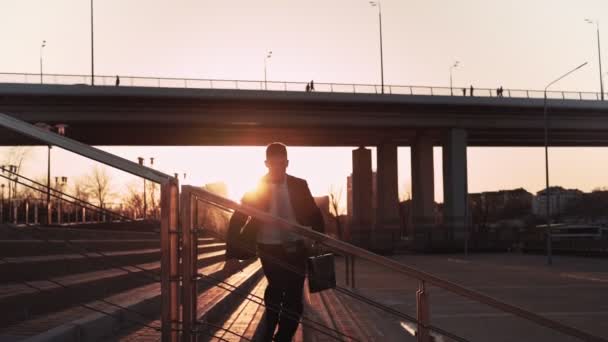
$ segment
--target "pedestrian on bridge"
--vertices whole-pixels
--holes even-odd
[[[474,88],[471,84],[470,89],[470,95],[471,97],[474,96]]]
[[[256,246],[268,284],[264,294],[265,311],[261,324],[262,341],[291,341],[297,329],[303,310],[303,286],[305,278],[306,264],[310,249],[308,240],[275,224],[265,223],[254,217],[250,219],[246,214],[236,211],[230,219],[226,242],[226,258],[225,271],[230,273],[240,269],[240,260],[253,259],[256,255]],[[289,163],[286,146],[281,143],[272,143],[266,147],[266,165],[268,172],[260,181],[256,190],[246,193],[241,202],[244,204],[291,222],[310,227],[319,232],[324,232],[324,222],[320,211],[314,201],[306,181],[287,174],[286,170]],[[277,324],[278,330],[275,335]]]
[[[120,84],[120,79],[118,75],[117,74],[115,81],[115,85],[117,88]]]

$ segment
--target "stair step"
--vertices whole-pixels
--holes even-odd
[[[119,230],[95,229],[67,227],[48,227],[30,226],[18,227],[6,225],[0,226],[0,239],[4,240],[19,239],[30,239],[34,235],[48,239],[111,239],[159,239],[160,235],[156,232],[131,231],[127,229]]]
[[[153,278],[160,273],[160,261],[156,261],[133,266],[126,266],[122,268],[112,268],[96,271],[66,275],[50,279],[68,287],[68,289],[48,281],[43,280],[28,282],[31,285],[44,290],[40,291],[21,283],[12,283],[0,285],[0,307],[9,309],[0,311],[0,327],[8,325],[28,318],[32,316],[60,310],[76,303],[89,301],[153,282],[158,281]],[[200,267],[224,260],[224,251],[217,251],[199,255],[197,264]]]
[[[255,337],[256,331],[264,313],[264,306],[249,300],[243,300],[239,306],[229,314],[228,318],[221,322],[212,322],[218,324],[223,329],[210,329],[209,334],[216,337],[204,336],[206,335],[199,336],[199,341],[218,341],[241,342],[241,336],[251,340]],[[263,298],[265,289],[267,285],[267,281],[264,277],[256,284],[251,293],[256,296]],[[258,302],[261,300],[253,298]]]
[[[72,322],[80,320],[92,315],[99,314],[95,311],[81,306],[73,306],[61,311],[39,316],[26,321],[20,322],[0,331],[0,341],[12,337],[11,341],[22,339],[33,336],[50,335],[56,334]],[[155,319],[160,310],[160,284],[156,282],[141,286],[104,298],[105,301],[125,307],[129,309],[131,314],[137,311],[140,315],[130,318],[139,321],[147,321]],[[85,304],[97,310],[112,313],[117,313],[118,307],[99,301],[93,301]],[[208,274],[216,274],[221,271],[224,262],[218,262],[201,268],[198,271]],[[124,312],[122,318],[126,317]]]
[[[113,251],[136,250],[156,248],[160,247],[160,239],[108,239],[104,240],[96,239],[92,240],[88,239],[79,239],[66,241],[64,240],[50,240],[46,241],[42,239],[30,239],[28,240],[0,240],[0,249],[5,257],[20,257],[42,255],[69,254],[74,253],[74,250],[81,251],[102,251],[106,252]]]
[[[228,291],[212,286],[214,281],[205,281],[202,279],[198,282],[201,289],[205,283],[205,288],[199,296],[197,300],[198,309],[197,314],[200,320],[207,320],[213,316],[222,316],[241,301],[241,298]],[[244,268],[242,272],[238,272],[225,279],[226,282],[235,286],[241,291],[248,292],[259,280],[261,276],[261,265],[258,260]],[[131,341],[160,341],[160,332],[144,327],[137,326],[124,329],[111,339],[124,342]],[[160,322],[158,319],[148,323],[155,326],[160,326]],[[210,274],[203,270],[202,274]]]
[[[69,274],[78,273],[103,269],[112,266],[120,266],[130,264],[138,264],[155,261],[160,259],[160,248],[151,248],[147,249],[120,251],[101,252],[101,254],[96,252],[88,252],[80,254],[59,254],[13,257],[8,257],[4,259],[6,263],[0,263],[0,283],[5,282],[24,280],[28,281],[61,276]],[[26,273],[24,279],[20,273]]]

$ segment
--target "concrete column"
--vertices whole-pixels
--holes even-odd
[[[377,151],[377,189],[376,194],[377,206],[375,230],[372,235],[372,249],[379,252],[388,253],[393,251],[395,240],[399,238],[399,229],[400,225],[399,214],[398,181],[397,144],[391,143],[386,143],[378,146]]]
[[[414,248],[422,250],[427,249],[430,247],[432,229],[435,224],[434,180],[433,143],[430,137],[426,136],[419,136],[414,142],[411,148],[412,200],[411,210],[412,216],[412,228],[409,232],[413,243]]]
[[[365,248],[369,248],[372,228],[372,177],[371,154],[371,150],[361,147],[352,151],[353,170],[352,175],[352,188],[353,210],[352,221],[350,224],[350,234],[352,243]]]
[[[465,238],[465,218],[468,211],[466,197],[468,196],[467,173],[467,132],[463,129],[450,129],[446,136],[443,151],[444,202],[444,226],[447,230],[447,239],[452,242],[463,243]]]

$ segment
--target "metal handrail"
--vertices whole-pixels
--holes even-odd
[[[133,219],[118,213],[116,213],[111,210],[96,205],[51,187],[49,188],[51,192],[51,196],[56,198],[64,202],[94,211],[105,215],[105,214],[125,220],[129,221],[133,221]],[[25,186],[33,190],[41,193],[46,194],[46,190],[47,186],[29,178],[9,170],[1,170],[15,176],[19,179],[24,179],[40,187],[38,187],[29,185],[18,180],[15,181],[21,185]],[[0,174],[0,178],[1,177],[11,180],[6,176]],[[43,186],[45,189],[38,188]],[[70,199],[62,198],[66,197]],[[68,200],[72,199],[73,201]]]
[[[132,174],[160,184],[165,184],[171,181],[173,177],[156,170],[138,164],[129,160],[117,156],[66,137],[35,126],[0,112],[0,125],[27,136],[38,140],[46,144],[54,145],[88,158]]]
[[[236,203],[236,202],[196,187],[184,185],[182,189],[182,195],[188,193],[205,201],[238,211],[267,223],[271,223],[279,226],[284,229],[289,229],[298,234],[322,244],[336,252],[346,254],[366,260],[419,280],[422,284],[427,283],[453,293],[487,305],[494,308],[568,335],[587,341],[597,341],[608,342],[607,339],[595,336],[578,329],[547,318],[516,306],[504,302],[454,283],[408,266],[391,259],[373,253],[345,242],[315,231],[309,228],[266,213],[250,206]]]
[[[160,236],[161,254],[161,322],[162,338],[163,342],[177,342],[178,338],[179,302],[178,253],[179,231],[178,227],[179,205],[179,185],[177,179],[163,173],[63,136],[43,129],[12,117],[0,112],[0,126],[37,140],[47,145],[54,145],[77,154],[115,168],[160,184],[161,192],[161,232]]]
[[[184,78],[170,77],[132,76],[125,75],[120,77],[120,86],[127,87],[154,87],[208,89],[239,89],[281,91],[304,91],[307,82],[287,81],[271,81],[224,79]],[[384,85],[388,95],[417,95],[463,97],[471,97],[469,87],[455,87],[412,85]],[[377,94],[379,85],[375,84],[329,82],[331,83],[315,82],[316,92],[342,93]],[[65,74],[43,74],[42,77],[45,84],[62,84],[69,85],[90,83],[91,75]],[[41,75],[37,73],[22,73],[0,72],[0,83],[17,83],[32,84],[41,83]],[[554,98],[576,100],[600,100],[601,93],[563,90],[559,91],[548,91],[549,97]],[[515,89],[504,89],[500,97],[515,98],[543,98],[544,94],[543,90]],[[489,88],[474,88],[474,97],[497,97],[497,89]],[[113,86],[116,76],[108,75],[95,75],[98,85]],[[2,82],[2,76],[15,78],[15,82]],[[461,95],[461,89],[465,89],[468,95]],[[57,78],[72,78],[72,81],[62,80]]]

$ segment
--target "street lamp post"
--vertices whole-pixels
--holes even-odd
[[[94,23],[93,8],[94,8],[93,4],[93,0],[91,0],[90,3],[90,11],[91,41],[91,85],[94,86]]]
[[[3,182],[2,184],[0,184],[1,191],[1,195],[0,214],[0,224],[4,223],[4,215],[3,217],[4,209],[4,193],[5,185]]]
[[[43,40],[40,48],[40,52],[39,57],[40,55],[40,83],[43,84],[43,49],[46,45],[46,40]]]
[[[451,66],[449,70],[450,72],[450,93],[452,97],[453,95],[453,88],[452,77],[452,73],[453,69],[459,66],[459,61],[455,61],[453,65]]]
[[[267,90],[267,60],[271,58],[272,56],[272,51],[268,51],[264,59],[264,89]]]
[[[47,224],[50,225],[52,224],[52,206],[50,197],[51,187],[51,152],[52,146],[49,143],[47,153],[47,177],[46,196],[47,218]],[[44,130],[51,131],[55,130],[59,135],[64,136],[65,134],[65,130],[68,126],[65,124],[57,124],[54,126],[45,123],[39,122],[34,125]]]
[[[586,22],[590,24],[596,24],[597,39],[598,53],[599,66],[600,84],[600,88],[601,100],[604,101],[604,91],[603,87],[602,70],[602,64],[601,53],[600,40],[599,21],[597,20],[594,21],[589,19],[585,19]]]
[[[381,89],[381,93],[384,94],[384,83],[383,62],[383,49],[382,28],[381,6],[381,5],[380,1],[371,1],[369,2],[372,7],[378,7],[379,30],[380,44],[380,57]]]
[[[546,205],[546,223],[547,259],[547,264],[552,265],[552,236],[551,229],[550,206],[549,172],[548,149],[548,129],[547,98],[547,89],[551,86],[567,76],[581,68],[587,64],[587,62],[585,62],[551,82],[544,88],[544,101],[543,105],[544,121],[544,138],[545,160],[545,169],[546,187],[545,191]]]
[[[144,185],[143,192],[143,219],[146,219],[147,206],[146,199],[146,181],[144,177],[143,181]],[[143,166],[144,158],[142,157],[138,157],[139,165]]]

